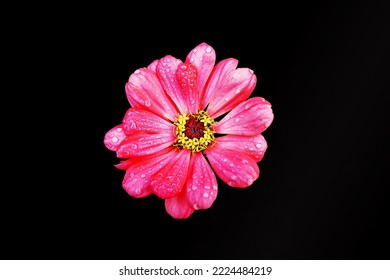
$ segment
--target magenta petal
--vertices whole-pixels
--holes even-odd
[[[155,134],[139,133],[128,136],[119,146],[116,151],[117,157],[122,158],[127,158],[137,156],[143,156],[153,154],[158,152],[167,147],[172,146],[176,138],[174,134]]]
[[[150,69],[146,68],[140,68],[133,73],[129,78],[129,80],[125,87],[126,91],[126,95],[130,104],[134,108],[143,109],[154,113],[166,119],[173,121],[177,115],[178,111],[172,101],[167,95],[163,89],[157,76],[155,72]]]
[[[240,104],[228,113],[215,127],[215,132],[223,134],[250,135],[257,135],[266,130],[268,126],[272,123],[274,117],[272,109],[270,103],[263,98],[259,97],[253,97],[244,102]]]
[[[116,151],[118,146],[119,146],[126,137],[126,135],[124,132],[122,123],[109,130],[105,135],[104,139],[104,143],[107,148],[112,151]]]
[[[204,109],[217,92],[225,77],[231,72],[235,70],[238,64],[238,60],[233,58],[229,58],[223,60],[216,64],[211,74],[207,85],[201,93],[200,91],[200,109]]]
[[[177,153],[176,152],[176,157],[171,159],[162,169],[153,176],[151,183],[154,193],[159,197],[165,199],[174,197],[178,195],[182,188],[186,180],[187,176],[191,151],[184,149]]]
[[[218,143],[213,146],[213,147],[206,150],[206,154],[213,169],[218,176],[226,183],[230,186],[235,187],[242,188],[250,186],[259,176],[259,169],[257,164],[255,160],[251,157],[244,153],[239,152],[230,150],[225,150],[218,145]]]
[[[210,101],[207,111],[212,118],[216,118],[221,115],[229,111],[248,98],[254,89],[257,81],[256,76],[251,69],[247,68],[238,68],[231,72],[225,77],[223,77],[220,83],[216,88],[216,92]]]
[[[147,156],[135,159],[128,160],[130,163],[126,170],[126,173],[123,180],[122,185],[128,194],[134,197],[138,198],[145,197],[153,193],[153,191],[150,185],[151,177],[163,167],[170,160],[176,156],[172,148],[167,148],[164,152],[156,156]]]
[[[183,93],[177,79],[176,74],[179,65],[182,64],[182,61],[171,56],[168,55],[158,61],[156,69],[156,72],[163,87],[172,100],[173,100],[181,113],[188,113],[189,111],[187,105],[186,99],[183,95]]]
[[[214,49],[209,45],[205,43],[201,43],[196,47],[187,55],[186,62],[188,64],[192,64],[197,70],[198,75],[197,82],[197,87],[200,95],[201,107],[200,109],[204,109],[207,103],[203,104],[202,102],[204,98],[204,88],[207,81],[214,66],[216,59],[216,54]]]
[[[131,161],[129,160],[122,160],[121,162],[115,165],[115,167],[121,170],[125,170],[131,165]]]
[[[141,132],[154,133],[160,133],[167,134],[175,132],[175,126],[171,123],[162,118],[155,114],[145,110],[139,109],[129,108],[123,120],[123,128],[127,134],[132,134]]]
[[[253,136],[228,135],[217,138],[219,148],[228,150],[232,150],[237,152],[241,152],[250,156],[257,162],[258,162],[263,158],[267,148],[267,143],[264,137],[260,133],[259,135]]]
[[[185,192],[181,192],[180,194],[172,198],[166,199],[165,202],[165,206],[167,213],[176,219],[185,219],[189,217],[194,211],[194,209],[188,205],[187,201],[185,197]]]
[[[206,209],[210,207],[216,199],[218,190],[217,185],[217,181],[214,173],[210,166],[206,160],[202,153],[194,153],[192,159],[186,186],[185,191],[188,203],[195,209]]]
[[[176,77],[179,85],[183,94],[183,98],[185,98],[186,102],[188,108],[190,113],[197,113],[199,109],[199,99],[197,83],[197,71],[195,67],[191,64],[186,63],[186,64],[182,63],[177,67]]]

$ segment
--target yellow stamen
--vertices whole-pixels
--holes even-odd
[[[174,146],[185,148],[190,150],[193,152],[199,152],[204,150],[215,140],[213,127],[216,125],[213,119],[211,119],[205,111],[201,110],[196,114],[191,114],[187,117],[186,114],[180,115],[176,118],[174,124],[176,127],[175,133],[177,137]],[[201,124],[199,127],[199,123],[203,123],[203,127]]]

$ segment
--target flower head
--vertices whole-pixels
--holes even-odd
[[[165,201],[165,209],[173,218],[186,219],[196,210],[209,208],[216,199],[218,190],[216,175],[230,187],[244,188],[250,186],[259,176],[258,162],[262,160],[268,144],[261,133],[270,126],[274,118],[270,103],[261,97],[249,97],[253,91],[257,82],[255,73],[250,68],[237,68],[238,60],[231,58],[225,59],[216,64],[216,55],[214,49],[206,43],[201,43],[188,54],[184,62],[170,55],[154,61],[147,67],[138,69],[130,76],[125,88],[127,98],[131,106],[126,113],[121,124],[115,126],[105,134],[104,143],[108,149],[115,151],[121,162],[115,166],[120,169],[126,170],[122,185],[130,196],[140,198],[154,194]]]

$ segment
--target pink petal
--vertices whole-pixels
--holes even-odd
[[[124,133],[123,126],[124,125],[120,124],[111,129],[105,134],[104,141],[103,141],[105,145],[109,150],[116,151],[118,146],[119,146],[126,137],[126,134]]]
[[[127,158],[135,156],[143,156],[153,154],[162,150],[163,149],[173,145],[173,144],[176,139],[175,135],[173,133],[169,134],[154,134],[142,133],[138,133],[129,136],[123,141],[116,151],[117,157],[122,158]]]
[[[151,70],[155,73],[156,73],[156,69],[158,62],[157,58],[156,60],[155,60],[151,63],[149,64],[147,68]]]
[[[129,160],[122,160],[121,162],[115,165],[115,167],[121,170],[125,170],[131,165],[131,161]]]
[[[144,110],[140,109],[130,108],[123,119],[123,128],[126,134],[132,134],[140,132],[153,133],[158,133],[167,134],[175,132],[175,127],[172,123],[149,111]]]
[[[244,102],[240,104],[228,113],[215,127],[215,132],[223,134],[250,135],[257,135],[264,131],[272,122],[274,117],[273,112],[271,108],[271,104],[263,98],[259,97],[253,97]]]
[[[254,89],[257,81],[256,76],[251,69],[247,68],[239,68],[229,73],[226,77],[221,77],[222,79],[215,89],[215,94],[210,101],[207,111],[212,118],[216,118],[221,115],[229,111],[248,98]]]
[[[235,70],[238,64],[238,60],[233,58],[229,58],[221,61],[214,67],[210,76],[209,81],[206,87],[202,93],[201,91],[200,102],[200,109],[204,109],[217,92],[220,86],[223,82],[223,79],[231,72]]]
[[[174,152],[175,148],[168,148],[163,151],[157,155],[141,157],[140,158],[128,160],[130,163],[126,171],[122,184],[123,187],[129,195],[138,198],[145,197],[153,193],[153,191],[150,185],[151,177],[157,172],[168,162],[175,157],[176,153]]]
[[[230,186],[235,187],[242,188],[250,186],[259,176],[259,169],[256,161],[246,154],[235,151],[229,150],[224,150],[217,142],[212,148],[206,149],[206,154],[213,169],[218,176],[226,183]]]
[[[253,158],[257,163],[263,158],[267,148],[267,143],[263,136],[260,133],[259,135],[253,136],[225,135],[227,136],[218,137],[216,141],[218,142],[218,146],[222,149],[230,150],[246,154]]]
[[[125,88],[127,97],[129,102],[133,108],[143,109],[154,113],[166,119],[173,121],[178,114],[178,110],[164,91],[157,77],[156,73],[151,70],[147,68],[140,68],[133,73],[129,78],[129,80]]]
[[[177,69],[176,76],[179,85],[183,94],[183,97],[186,101],[187,107],[191,113],[198,113],[199,107],[199,97],[198,93],[197,80],[198,76],[196,68],[192,64],[186,63],[180,63]]]
[[[204,109],[207,103],[203,104],[204,94],[204,88],[207,81],[214,66],[216,59],[216,55],[215,51],[212,47],[205,43],[201,43],[196,47],[187,55],[186,62],[188,64],[192,64],[197,70],[198,75],[197,86],[200,96],[201,105],[200,109]]]
[[[189,217],[194,211],[194,209],[188,205],[187,201],[185,197],[185,192],[181,192],[180,194],[172,198],[166,199],[165,202],[165,206],[167,213],[176,219],[185,219]]]
[[[210,166],[206,160],[202,153],[194,153],[191,160],[191,165],[189,170],[188,177],[185,190],[187,200],[190,205],[195,209],[206,209],[210,207],[216,199],[218,190],[217,185],[217,181],[214,173]]]
[[[153,176],[151,183],[154,193],[159,197],[164,199],[169,198],[175,197],[181,190],[186,179],[189,165],[190,155],[190,151],[186,149],[182,149],[179,153],[176,153],[176,157],[171,159],[160,171]]]
[[[186,99],[183,95],[183,93],[176,77],[176,73],[179,65],[182,64],[182,61],[171,56],[169,54],[163,58],[159,60],[156,69],[157,76],[158,76],[163,87],[167,93],[171,98],[178,108],[181,114],[190,112],[187,106]]]

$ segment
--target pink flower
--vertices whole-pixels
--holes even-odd
[[[114,127],[105,134],[104,143],[108,149],[115,151],[117,156],[121,161],[116,167],[126,171],[123,181],[123,187],[131,197],[142,198],[153,194],[165,200],[166,211],[175,219],[186,219],[196,210],[209,208],[216,199],[218,190],[216,175],[231,187],[244,188],[250,186],[259,176],[258,162],[262,159],[267,148],[267,143],[261,133],[269,127],[273,120],[273,114],[270,103],[261,97],[248,98],[254,90],[257,81],[254,72],[248,68],[237,68],[238,60],[231,58],[225,59],[216,64],[216,55],[214,49],[206,43],[201,43],[188,54],[184,62],[170,55],[154,61],[147,67],[136,70],[130,77],[125,88],[127,97],[131,106],[126,113],[121,124]]]

